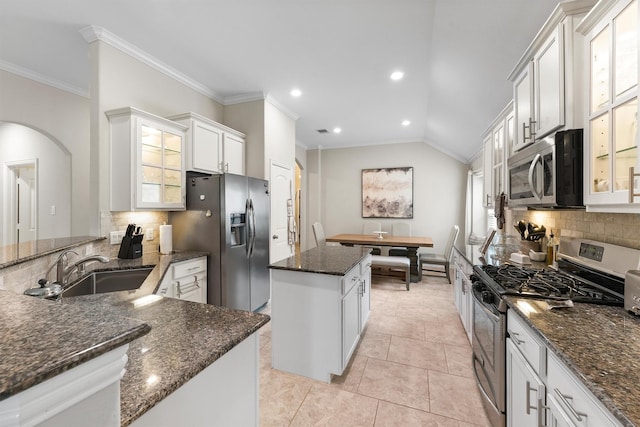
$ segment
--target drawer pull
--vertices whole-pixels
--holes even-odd
[[[200,269],[200,266],[195,266],[193,267],[189,268],[186,270],[190,272],[193,271]]]
[[[577,421],[582,422],[583,418],[581,417],[587,417],[587,414],[581,413],[576,411],[572,405],[570,401],[574,400],[572,397],[567,395],[563,395],[558,388],[554,388],[555,393],[565,406],[566,406]]]
[[[525,343],[525,341],[518,338],[521,335],[517,333],[512,331],[509,331],[509,335],[516,345],[520,345]]]
[[[531,405],[531,401],[530,396],[532,391],[537,392],[537,388],[532,388],[530,382],[531,381],[526,381],[526,415],[530,415],[531,411],[529,410],[533,409],[538,410],[538,407]]]

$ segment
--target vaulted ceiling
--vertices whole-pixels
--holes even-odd
[[[1,0],[0,5],[0,67],[85,95],[89,89],[88,44],[78,31],[90,25],[103,28],[205,88],[213,98],[223,103],[252,94],[268,95],[297,117],[296,134],[298,143],[308,148],[331,148],[421,140],[462,161],[468,161],[481,150],[481,134],[512,97],[512,85],[506,78],[558,2],[554,0],[136,0]],[[389,78],[394,70],[404,71],[404,78],[395,82]],[[297,98],[289,93],[296,87],[303,93]],[[412,122],[403,127],[403,119]],[[343,130],[333,133],[335,126]]]

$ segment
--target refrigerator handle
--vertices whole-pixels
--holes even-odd
[[[248,198],[245,203],[246,227],[246,256],[248,260],[251,256],[252,248],[251,249],[252,234],[251,211],[250,199]]]
[[[251,235],[251,243],[250,255],[251,257],[255,248],[256,234],[256,227],[255,210],[252,199],[249,199],[249,202],[251,221],[250,231]]]

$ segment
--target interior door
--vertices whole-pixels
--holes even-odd
[[[293,208],[292,203],[287,203],[293,199],[293,181],[292,168],[272,161],[270,169],[271,199],[271,217],[270,221],[271,225],[270,262],[273,263],[293,255],[294,251],[294,242],[289,240],[289,226],[290,218],[293,219]]]

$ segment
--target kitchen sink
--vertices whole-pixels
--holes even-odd
[[[126,290],[134,290],[139,288],[153,268],[140,268],[138,269],[115,270],[109,271],[100,271],[94,272],[72,284],[68,288],[63,291],[62,296],[67,297],[104,293]]]

